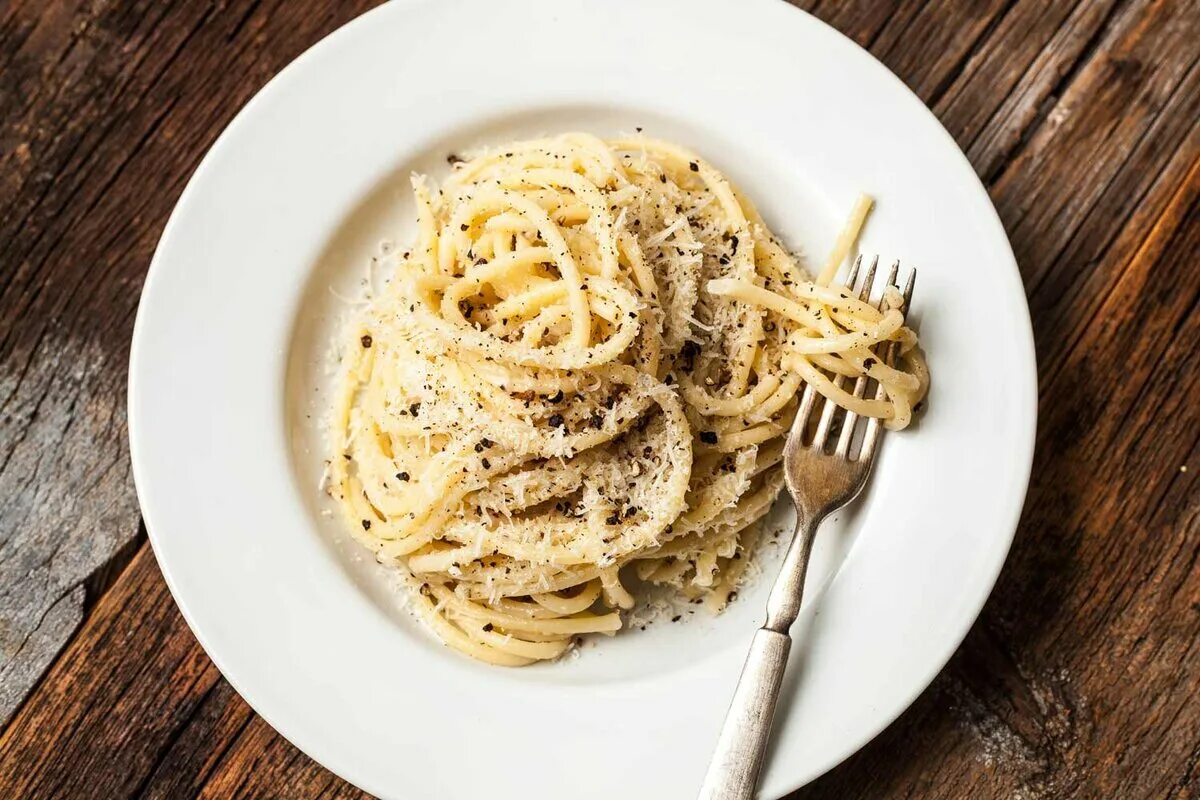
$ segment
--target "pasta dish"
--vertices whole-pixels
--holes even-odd
[[[672,144],[639,136],[611,141],[576,133],[507,145],[458,161],[439,189],[414,175],[418,237],[388,281],[350,325],[341,349],[328,487],[357,539],[407,578],[416,612],[446,644],[488,663],[516,666],[558,657],[582,634],[617,632],[642,586],[657,584],[719,611],[736,590],[759,540],[761,521],[782,489],[782,444],[805,381],[837,404],[903,429],[926,388],[927,374],[913,332],[904,326],[900,295],[892,289],[875,305],[832,283],[870,206],[862,200],[824,268],[813,279],[770,232],[748,199],[706,161]],[[864,374],[883,391],[857,398],[843,386]],[[872,355],[881,342],[898,342],[894,365]]]

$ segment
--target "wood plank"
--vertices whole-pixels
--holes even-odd
[[[302,753],[281,737],[260,718],[255,717],[232,746],[216,772],[198,796],[204,800],[237,800],[270,796],[327,800],[369,800],[370,796],[338,778]]]
[[[1121,10],[1096,53],[1052,109],[1045,122],[995,182],[993,197],[1008,229],[1026,284],[1033,293],[1049,274],[1091,210],[1096,207],[1160,115],[1200,56],[1200,15],[1196,2],[1134,3]],[[1124,199],[1140,194],[1137,180],[1127,173],[1119,188]],[[1152,181],[1157,169],[1136,169],[1143,183]],[[1181,126],[1186,133],[1195,117],[1184,116]],[[1111,219],[1106,221],[1107,232],[1112,233]]]
[[[0,736],[0,797],[31,797],[114,798],[132,796],[156,765],[162,753],[221,677],[185,625],[167,590],[148,546],[144,546],[112,589],[96,606],[87,623],[46,676],[40,691],[32,696]]]
[[[312,761],[272,730],[224,681],[191,634],[171,598],[148,545],[143,545],[46,677],[40,691],[32,696],[0,737],[0,797],[142,798],[211,797],[367,798]]]
[[[1146,129],[1132,145],[1120,168],[1111,173],[1102,192],[1079,203],[1086,211],[1058,209],[1079,221],[1056,228],[1045,218],[1054,211],[1042,210],[1025,225],[1013,225],[1012,241],[1026,253],[1026,267],[1036,275],[1030,294],[1031,311],[1042,322],[1036,332],[1038,356],[1044,378],[1054,376],[1098,306],[1119,277],[1119,271],[1140,244],[1148,223],[1161,213],[1167,187],[1200,156],[1200,60],[1195,60],[1156,118],[1145,120]],[[1017,199],[1024,188],[1014,185],[1002,194],[998,186],[995,195],[1006,210],[1021,202]],[[1059,152],[1063,154],[1082,151],[1067,143]],[[1142,112],[1128,108],[1125,115],[1138,118]]]
[[[1116,0],[1090,0],[1078,3],[1017,2],[998,23],[993,35],[984,40],[963,68],[963,72],[940,97],[932,98],[934,110],[983,178],[989,183],[1031,130],[1043,121],[1056,101],[1055,92],[1069,84],[1076,66],[1087,63],[1089,51],[1094,51],[1120,5]]]
[[[52,3],[16,0],[0,11],[0,360],[0,682],[0,725],[6,720],[79,624],[86,601],[81,584],[137,537],[138,517],[126,443],[125,391],[129,341],[142,278],[167,215],[202,154],[235,112],[274,72],[326,32],[370,5],[370,0],[336,4],[317,13],[298,4],[244,0],[232,3]]]
[[[927,104],[934,104],[961,72],[970,55],[977,50],[980,42],[989,39],[1009,11],[1014,0],[978,0],[968,3],[906,3],[891,17],[868,49],[888,66]]]
[[[174,738],[160,757],[151,774],[146,778],[139,791],[129,796],[146,800],[168,800],[181,797],[197,797],[229,750],[255,718],[254,712],[226,681],[218,680],[203,698],[186,724],[175,732]]]

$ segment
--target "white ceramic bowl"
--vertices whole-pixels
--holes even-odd
[[[775,0],[617,0],[425,1],[389,3],[349,24],[297,59],[248,104],[208,153],[169,220],[146,282],[131,355],[130,430],[135,479],[151,540],[174,597],[207,652],[246,700],[288,739],[339,775],[380,796],[402,798],[690,798],[699,786],[769,581],[763,576],[723,615],[630,631],[585,647],[579,658],[517,671],[485,666],[443,649],[407,617],[387,576],[323,512],[318,480],[325,449],[317,422],[325,405],[327,340],[346,310],[332,292],[351,293],[383,238],[402,242],[412,229],[406,177],[413,169],[444,174],[446,154],[467,146],[574,128],[613,134],[639,127],[697,150],[742,185],[779,234],[818,260],[827,250],[858,191],[878,198],[862,247],[920,268],[915,306],[934,379],[929,411],[914,429],[887,438],[868,495],[822,531],[762,791],[774,798],[810,780],[860,747],[900,713],[940,670],[977,615],[1005,558],[1023,501],[1033,448],[1037,382],[1028,312],[1010,247],[984,190],[951,139],[915,97],[863,50],[816,20]]]

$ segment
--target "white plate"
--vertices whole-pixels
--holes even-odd
[[[691,798],[699,785],[752,631],[759,623],[766,580],[761,578],[723,617],[653,625],[589,645],[579,658],[519,671],[483,666],[442,649],[408,619],[381,573],[322,515],[316,477],[324,454],[310,414],[322,407],[324,338],[343,310],[329,289],[352,290],[382,237],[403,241],[411,208],[403,181],[412,168],[444,173],[447,153],[470,144],[572,128],[611,134],[638,126],[696,149],[740,183],[784,238],[817,257],[826,252],[857,192],[879,198],[862,249],[920,266],[916,305],[934,380],[930,410],[917,429],[887,438],[868,496],[823,532],[764,784],[765,797],[779,796],[822,773],[860,747],[903,710],[942,667],[980,610],[1005,557],[1023,500],[1031,461],[1036,404],[1033,344],[1021,283],[1004,232],[974,172],[936,120],[886,69],[835,31],[780,2],[528,0],[505,2],[393,2],[342,28],[285,69],[231,124],[197,170],[165,230],[146,282],[131,357],[130,432],[136,482],[150,537],[171,590],[197,637],[231,683],[280,733],[332,770],[378,796],[402,798]]]

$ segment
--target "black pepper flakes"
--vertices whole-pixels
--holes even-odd
[[[548,421],[552,427],[562,427],[564,424],[564,419],[562,415],[558,413],[551,415]]]
[[[364,349],[369,349],[372,345],[373,341],[372,337],[368,334],[364,334],[360,339],[361,345]]]
[[[406,471],[396,472],[395,477],[399,480],[405,482],[410,481],[410,474]]]
[[[868,357],[869,358],[864,359],[863,366],[863,370],[869,371],[877,363],[876,359]]]
[[[699,165],[695,162],[690,162],[689,167],[692,172],[699,172]]]
[[[488,622],[483,627],[483,631],[487,632],[491,632],[494,627],[492,623]]]
[[[716,432],[712,431],[701,431],[699,435],[700,440],[705,444],[714,445],[718,443],[718,436]]]
[[[484,469],[490,469],[491,463],[486,457],[481,460],[481,463]]]
[[[362,519],[361,524],[364,530],[370,530],[371,526],[371,521],[367,519]]]
[[[547,397],[547,401],[551,403],[560,403],[564,398],[564,394],[561,389],[554,394],[554,395]]]
[[[683,365],[684,369],[690,371],[694,369],[694,361],[696,357],[700,352],[700,346],[695,341],[687,340],[682,347],[680,353],[683,359]]]

